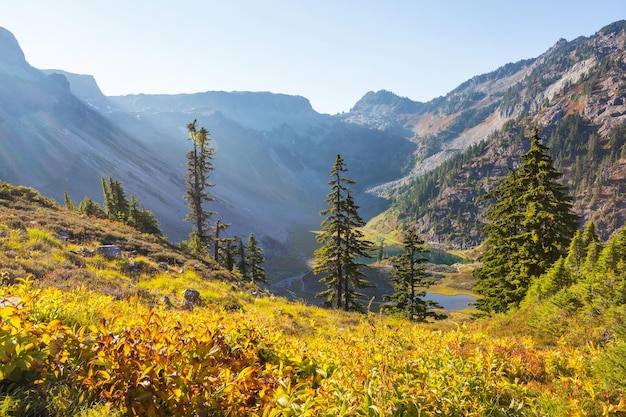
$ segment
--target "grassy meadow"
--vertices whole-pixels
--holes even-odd
[[[206,259],[194,258],[168,243],[117,224],[82,217],[61,207],[30,189],[0,184],[0,369],[0,416],[467,416],[599,416],[626,415],[624,349],[617,326],[626,314],[617,309],[610,321],[612,338],[605,337],[609,319],[582,321],[577,317],[562,317],[555,323],[547,305],[525,307],[511,315],[477,319],[468,314],[451,315],[449,320],[420,324],[371,312],[366,314],[347,313],[291,302],[263,291]],[[462,283],[470,279],[471,266],[461,266],[454,282],[440,284],[461,291],[468,291]],[[124,255],[116,260],[91,251],[103,244],[121,245]],[[201,302],[189,309],[182,305],[182,292],[189,287],[200,292]]]

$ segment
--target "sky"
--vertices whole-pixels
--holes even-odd
[[[490,72],[507,63],[539,56],[562,38],[572,40],[580,36],[590,36],[608,24],[626,18],[626,1],[622,0],[438,0],[434,1],[412,0],[116,0],[97,1],[75,0],[0,0],[0,25],[14,34],[30,64],[39,69],[59,69],[74,73],[93,75],[104,95],[193,93],[208,91],[266,91],[306,97],[317,112],[332,114],[347,111],[369,91],[388,90],[400,96],[424,102],[446,94],[471,77]]]

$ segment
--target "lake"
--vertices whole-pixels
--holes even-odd
[[[476,298],[465,294],[449,295],[436,294],[427,292],[425,296],[421,299],[427,300],[431,300],[436,302],[440,304],[444,309],[449,310],[460,310],[472,307],[469,304],[476,301]]]

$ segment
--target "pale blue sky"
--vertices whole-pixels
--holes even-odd
[[[507,63],[538,56],[562,38],[571,40],[579,36],[590,36],[609,23],[626,18],[626,0],[532,0],[520,1],[498,0],[373,1],[365,0],[317,0],[313,1],[281,0],[176,0],[115,0],[97,1],[75,0],[1,0],[0,5],[0,25],[15,35],[31,65],[40,69],[61,69],[71,72],[93,75],[106,96],[136,93],[189,93],[213,90],[230,91],[266,91],[305,96],[316,111],[332,114],[349,110],[367,91],[385,89],[417,101],[425,101],[443,95],[473,76],[492,71]]]

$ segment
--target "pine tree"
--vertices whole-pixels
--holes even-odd
[[[249,236],[247,248],[246,262],[251,281],[254,283],[268,283],[266,276],[265,270],[262,265],[266,261],[262,250],[252,232]]]
[[[570,243],[567,256],[564,261],[566,266],[571,272],[573,281],[576,281],[580,278],[583,266],[586,256],[586,249],[582,233],[579,229],[574,235]],[[564,286],[569,286],[573,282],[564,282]]]
[[[365,239],[360,229],[366,225],[358,213],[358,208],[353,199],[350,190],[346,190],[346,214],[344,272],[344,310],[363,311],[363,306],[358,302],[358,298],[364,295],[355,290],[374,287],[366,278],[364,271],[367,265],[359,259],[367,259],[371,257],[371,253],[373,249],[373,243]]]
[[[235,258],[235,252],[236,248],[234,243],[235,239],[231,239],[233,240],[228,241],[223,251],[224,255],[223,256],[223,260],[221,264],[225,268],[230,271],[234,271],[236,269]]]
[[[79,205],[78,210],[81,214],[88,216],[93,216],[99,218],[105,218],[106,214],[100,205],[96,202],[85,196]]]
[[[485,253],[482,257],[483,266],[475,271],[477,282],[475,289],[482,297],[477,302],[477,308],[488,313],[503,312],[519,304],[526,294],[532,280],[546,272],[549,267],[561,257],[566,256],[568,245],[576,230],[578,218],[572,211],[572,199],[567,195],[565,186],[557,182],[562,176],[555,168],[546,146],[542,145],[536,132],[533,133],[529,150],[521,158],[520,168],[501,181],[487,196],[497,201],[486,212],[487,224],[484,230],[487,236]]]
[[[215,227],[213,228],[214,232],[213,240],[214,252],[213,256],[215,260],[219,262],[220,256],[220,249],[222,245],[227,246],[232,239],[233,238],[221,238],[220,235],[221,232],[229,228],[231,224],[222,223],[222,219],[221,218],[216,221]]]
[[[64,193],[64,201],[65,207],[69,210],[73,211],[77,211],[79,209],[78,208],[76,204],[72,199],[68,191],[65,188]]]
[[[602,310],[612,306],[621,305],[626,303],[626,226],[611,237],[599,254],[594,273],[590,274],[593,279],[589,279],[593,292],[595,306]]]
[[[131,194],[131,198],[128,215],[128,224],[141,232],[155,235],[156,236],[164,236],[157,219],[151,211],[145,208],[140,204],[135,195]]]
[[[189,138],[193,144],[193,149],[187,153],[187,166],[186,177],[187,191],[184,198],[188,200],[189,212],[185,220],[190,221],[194,223],[194,229],[190,240],[194,242],[196,246],[200,244],[205,246],[209,246],[211,240],[209,218],[216,213],[205,210],[204,204],[214,200],[206,190],[214,185],[208,182],[209,173],[213,170],[213,161],[215,150],[210,145],[210,137],[208,131],[203,127],[198,131],[196,125],[197,121],[195,120],[187,126]]]
[[[127,224],[130,206],[121,182],[110,176],[108,181],[103,177],[101,177],[102,186],[104,198],[104,210],[109,219],[116,220]]]
[[[248,267],[246,259],[246,254],[245,247],[241,239],[239,237],[238,242],[237,256],[239,261],[237,265],[242,277],[245,279],[249,279],[248,272]]]
[[[328,183],[332,188],[325,201],[328,207],[320,212],[320,216],[325,216],[321,223],[321,229],[315,238],[322,246],[314,251],[315,265],[312,272],[323,275],[319,282],[326,283],[327,289],[317,294],[317,298],[324,298],[327,306],[335,305],[340,310],[360,309],[356,299],[359,294],[353,290],[363,288],[369,285],[362,271],[363,263],[358,261],[358,258],[368,258],[372,243],[365,240],[359,228],[365,224],[358,214],[358,208],[355,204],[350,193],[349,186],[355,182],[344,175],[347,169],[342,157],[337,153],[335,162],[330,172],[330,179]]]
[[[561,290],[567,288],[573,284],[573,273],[567,264],[566,260],[561,256],[542,277],[545,282],[545,287],[543,296],[550,296],[555,294]]]
[[[399,313],[415,321],[423,321],[428,317],[439,319],[446,317],[428,310],[434,308],[442,308],[439,304],[432,301],[422,299],[426,294],[424,290],[416,290],[416,288],[428,288],[434,281],[425,279],[425,264],[428,260],[421,255],[428,252],[423,240],[414,228],[409,228],[404,235],[404,253],[392,259],[392,283],[394,290],[394,295],[384,295],[382,299],[390,302],[383,307],[386,312]]]
[[[582,238],[583,238],[583,246],[587,249],[591,243],[595,242],[600,242],[599,236],[597,234],[595,224],[591,221],[590,221],[584,230]]]

